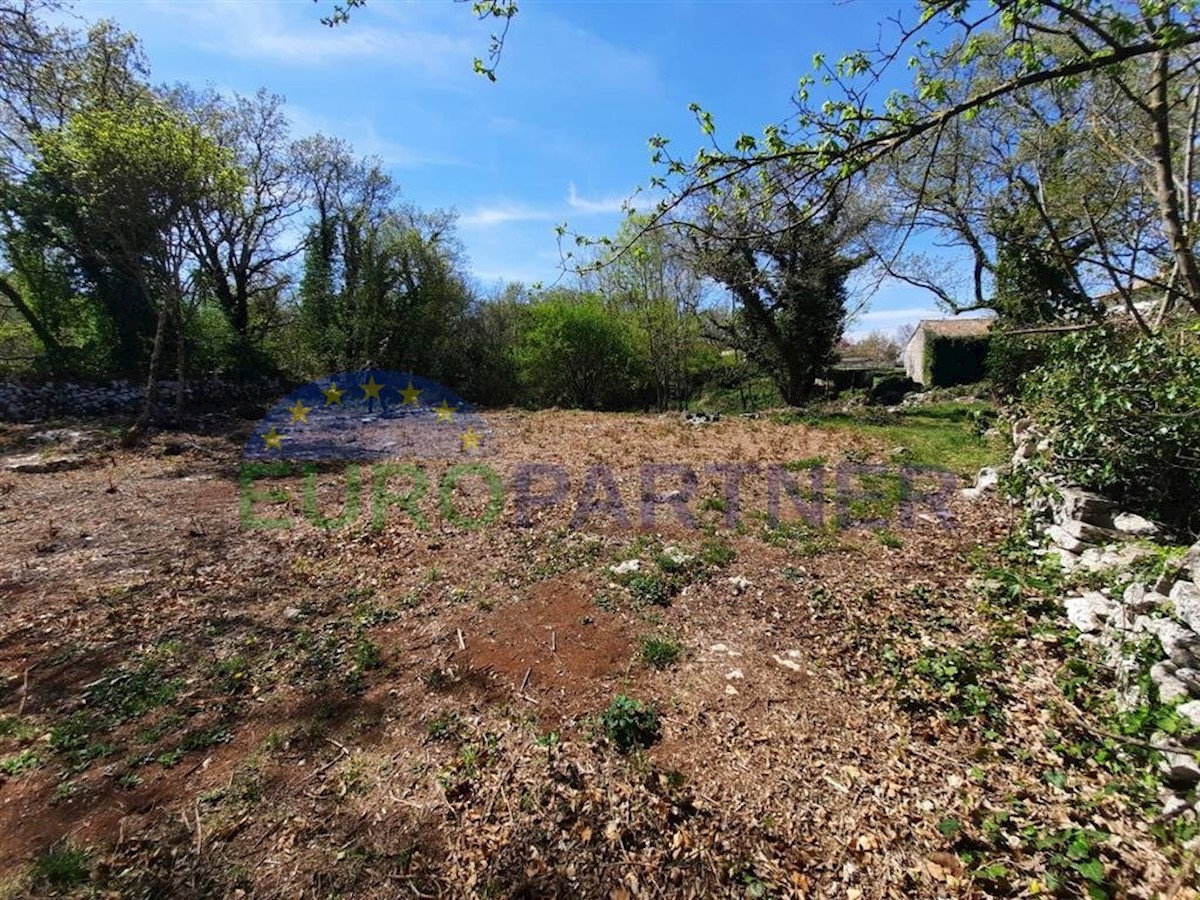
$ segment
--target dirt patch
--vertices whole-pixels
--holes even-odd
[[[469,641],[465,641],[467,666],[472,670],[486,672],[510,690],[536,699],[538,720],[552,728],[564,720],[594,711],[611,695],[613,688],[631,670],[634,648],[628,624],[616,615],[597,608],[588,590],[563,577],[534,584],[528,599],[493,610],[472,624]]]

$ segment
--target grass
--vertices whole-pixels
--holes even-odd
[[[655,635],[644,635],[641,639],[641,660],[647,664],[659,669],[664,669],[676,662],[682,653],[683,647],[673,636],[662,634]]]
[[[86,883],[89,879],[90,860],[86,851],[67,842],[63,842],[50,848],[35,860],[32,871],[32,876],[35,883],[43,884],[58,889],[70,889]]]
[[[794,421],[829,430],[858,432],[894,446],[904,446],[908,451],[904,457],[905,464],[916,467],[946,470],[958,475],[973,475],[980,468],[1001,462],[1006,452],[1002,439],[986,439],[976,432],[975,422],[991,408],[985,403],[947,403],[916,406],[889,415],[875,407],[850,413],[812,414],[785,417],[785,421]]]

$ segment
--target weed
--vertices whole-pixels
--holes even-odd
[[[0,773],[14,778],[20,774],[42,767],[42,761],[32,749],[26,749],[15,755],[0,760]]]
[[[729,543],[719,538],[710,538],[703,543],[697,556],[703,563],[716,568],[724,568],[736,559],[737,553]]]
[[[892,531],[886,529],[876,532],[876,537],[883,546],[893,549],[901,549],[904,545],[902,539]]]
[[[667,578],[647,573],[638,572],[628,577],[626,584],[634,602],[638,604],[665,606],[669,605],[671,597],[674,592],[673,586]]]
[[[19,741],[27,740],[38,735],[38,730],[34,725],[21,721],[17,716],[5,716],[0,718],[0,738],[9,737]]]
[[[600,715],[599,723],[606,737],[621,751],[627,752],[638,747],[647,747],[654,743],[660,735],[660,725],[657,711],[651,706],[624,695],[618,695]]]
[[[674,663],[682,653],[682,647],[678,641],[670,635],[662,634],[658,635],[644,635],[641,639],[641,660],[647,664],[659,669],[665,669]]]
[[[441,741],[456,739],[462,735],[464,730],[464,724],[457,713],[451,712],[442,715],[428,722],[426,726],[426,734],[430,740]]]
[[[89,879],[89,857],[86,851],[68,842],[63,842],[50,848],[35,860],[32,871],[33,881],[59,889],[69,889],[86,883]]]
[[[352,655],[355,668],[359,671],[367,671],[377,669],[383,665],[381,647],[368,639],[362,638],[353,646]]]

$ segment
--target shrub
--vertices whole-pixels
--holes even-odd
[[[647,747],[659,738],[660,728],[657,711],[641,702],[624,695],[618,695],[600,716],[600,724],[605,734],[620,750],[627,752],[637,747]]]
[[[1048,427],[1053,468],[1082,485],[1106,493],[1128,507],[1135,508],[1190,533],[1200,530],[1200,414],[1200,333],[1195,326],[1167,335],[1148,337],[1110,330],[1092,330],[1065,335],[1048,344],[1046,364],[1021,380],[1024,397],[1036,419]]]

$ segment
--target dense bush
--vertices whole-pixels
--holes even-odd
[[[1200,330],[1196,325],[1154,338],[1113,330],[1088,330],[1057,337],[1045,345],[1046,358],[1043,366],[1022,379],[1023,398],[1037,419],[1049,428],[1053,468],[1085,486],[1107,493],[1129,507],[1138,509],[1193,534],[1200,529]]]

